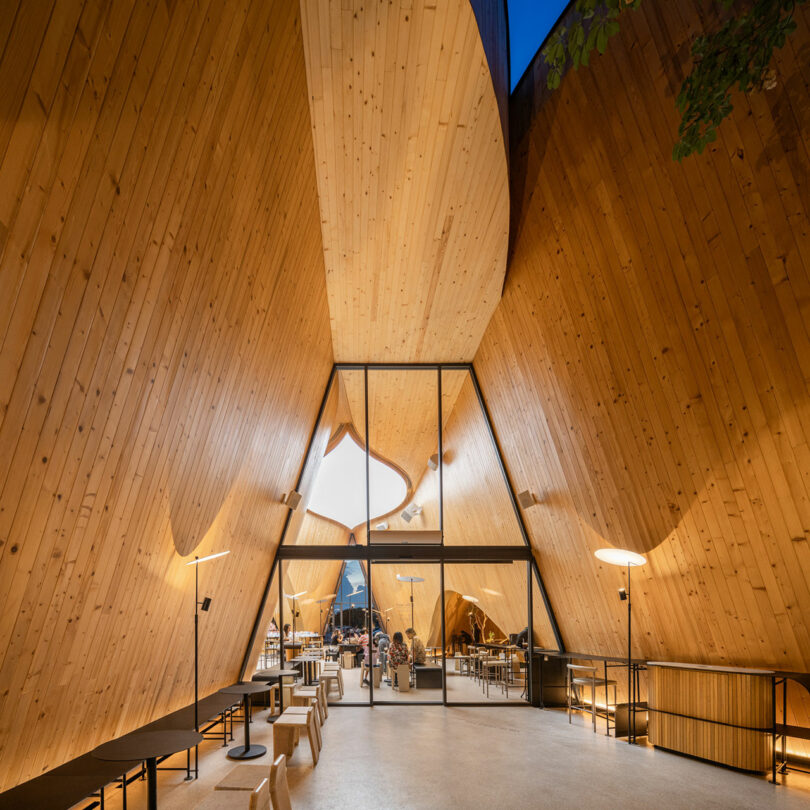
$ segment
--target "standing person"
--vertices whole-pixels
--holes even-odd
[[[363,645],[363,656],[361,668],[361,687],[369,685],[368,676],[377,659],[377,653],[376,638],[370,640],[368,634],[364,633],[359,642]]]
[[[407,664],[409,660],[409,651],[404,642],[402,633],[397,631],[393,634],[393,639],[388,649],[388,661],[391,669],[393,681],[392,686],[394,687],[398,686],[397,681],[397,667],[403,664]]]
[[[380,665],[381,667],[381,675],[385,673],[386,669],[388,650],[390,646],[390,638],[386,632],[381,630],[376,634],[375,639],[377,645]]]
[[[407,628],[406,634],[413,648],[413,663],[416,665],[424,665],[426,662],[426,650],[424,644],[418,636],[413,628]]]

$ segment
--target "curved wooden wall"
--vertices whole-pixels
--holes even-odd
[[[184,564],[190,556],[230,548],[230,556],[200,566],[201,594],[213,596],[212,609],[201,618],[201,694],[235,679],[286,511],[278,497],[294,485],[332,361],[314,162],[298,9],[289,2],[46,2],[13,3],[0,26],[0,82],[3,88],[0,140],[0,585],[4,604],[0,620],[0,791],[192,700],[194,571]]]
[[[635,654],[666,660],[810,670],[810,451],[810,347],[807,311],[810,262],[807,181],[810,170],[810,99],[807,92],[808,14],[797,8],[798,30],[776,57],[777,87],[733,102],[736,109],[707,153],[674,164],[670,157],[678,121],[673,99],[686,72],[690,39],[704,27],[698,4],[657,1],[623,17],[622,32],[588,69],[566,75],[561,89],[533,111],[533,122],[512,153],[519,217],[505,293],[474,360],[515,485],[543,494],[543,503],[524,513],[568,649],[622,654],[625,642],[625,607],[615,596],[625,574],[592,557],[599,546],[627,547],[647,554],[650,564],[634,573]],[[527,105],[544,93],[527,79],[517,104]]]
[[[470,0],[395,0],[385,3],[365,3],[358,0],[301,0],[302,16],[334,349],[337,361],[400,361],[471,360],[500,296],[506,265],[509,223],[509,194],[505,143],[493,81]]]

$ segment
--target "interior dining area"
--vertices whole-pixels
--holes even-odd
[[[0,42],[0,810],[431,810],[435,808],[806,808],[810,802],[810,14],[805,0],[3,0]]]

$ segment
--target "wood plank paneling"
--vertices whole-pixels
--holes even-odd
[[[772,725],[773,703],[770,676],[717,671],[702,671],[651,665],[649,681],[649,742],[654,745],[749,771],[766,771],[772,767],[772,737],[769,731]]]
[[[468,0],[397,0],[389,3],[331,0],[302,0],[301,4],[329,300],[335,358],[340,361],[402,361],[471,360],[500,295],[505,271],[509,221],[509,200],[506,152],[495,90],[476,21]]]
[[[634,654],[655,659],[810,670],[810,460],[807,439],[810,429],[808,317],[810,253],[807,193],[810,104],[803,67],[810,42],[807,13],[797,9],[798,31],[775,57],[777,88],[734,100],[736,109],[707,153],[674,164],[670,157],[678,121],[673,99],[688,68],[689,41],[706,23],[696,3],[645,2],[591,68],[567,75],[560,90],[542,102],[539,70],[523,83],[513,119],[532,121],[513,141],[512,164],[516,198],[514,252],[504,293],[474,361],[515,486],[537,491],[543,503],[525,512],[534,548],[569,649],[621,655],[625,648],[625,607],[615,596],[624,572],[594,560],[593,551],[602,546],[627,547],[647,554],[650,564],[634,571]]]
[[[64,0],[21,4],[0,62],[4,112],[0,128],[0,570],[3,610],[0,619],[0,791],[192,700],[194,570],[184,565],[189,554],[231,549],[231,555],[200,567],[201,590],[214,601],[201,623],[200,689],[203,694],[234,680],[286,511],[278,497],[294,485],[332,362],[327,300],[300,21],[296,4],[250,0],[162,3]]]

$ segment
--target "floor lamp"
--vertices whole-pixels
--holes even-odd
[[[212,601],[210,597],[205,597],[201,602],[199,599],[199,564],[213,559],[227,555],[231,552],[228,550],[216,553],[200,558],[195,556],[194,560],[185,564],[195,566],[195,599],[194,622],[194,727],[195,731],[199,732],[198,707],[198,626],[199,610],[206,612],[209,610]]]
[[[333,593],[323,598],[315,601],[319,604],[319,634],[323,635],[324,631],[324,625],[322,616],[323,608],[323,604],[331,601],[337,594]]]
[[[644,565],[647,561],[645,557],[630,550],[613,548],[603,548],[595,551],[595,556],[600,560],[607,563],[627,568],[627,587],[619,589],[620,600],[627,600],[628,616],[627,630],[628,634],[628,743],[633,744],[635,736],[635,700],[634,683],[632,675],[632,638],[631,634],[632,622],[632,615],[630,577],[631,568]],[[632,714],[632,734],[631,731],[631,712]]]
[[[286,597],[291,599],[292,601],[293,624],[292,643],[294,645],[296,641],[296,607],[295,603],[297,599],[301,596],[305,595],[308,591],[307,590],[294,594],[285,594]],[[293,645],[293,650],[295,649]]]

